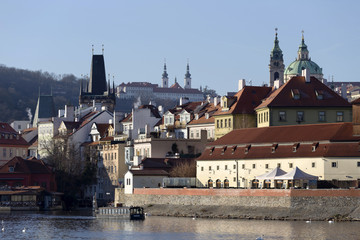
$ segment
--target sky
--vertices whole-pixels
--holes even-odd
[[[116,84],[131,82],[148,82],[160,85],[165,58],[171,85],[176,78],[182,86],[187,62],[189,61],[193,88],[206,87],[216,90],[219,95],[237,91],[239,79],[245,79],[248,85],[261,85],[269,82],[269,68],[270,52],[274,46],[275,28],[278,28],[279,43],[284,55],[284,62],[286,67],[295,60],[303,31],[311,59],[323,69],[324,77],[340,81],[360,81],[358,72],[360,51],[360,1],[309,0],[297,1],[278,1],[204,0],[120,0],[114,1],[66,0],[38,1],[0,0],[0,64],[10,67],[32,70],[40,70],[58,75],[73,74],[78,77],[90,74],[91,55],[94,44],[94,54],[101,54],[103,43],[106,73]]]

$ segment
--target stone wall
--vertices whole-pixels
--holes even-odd
[[[120,202],[127,206],[135,205],[145,207],[146,211],[150,212],[154,215],[179,216],[191,216],[195,215],[203,217],[251,218],[262,219],[306,219],[321,220],[333,218],[355,220],[360,219],[360,189],[345,189],[323,190],[319,189],[309,190],[287,189],[182,189],[161,189],[140,188],[134,190],[134,194],[123,194],[122,189],[117,190],[115,202]]]

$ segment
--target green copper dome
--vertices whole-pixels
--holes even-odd
[[[286,69],[284,73],[286,75],[302,75],[302,70],[307,69],[310,71],[310,75],[315,75],[317,74],[322,75],[322,68],[321,68],[314,62],[309,58],[309,52],[306,45],[304,40],[304,36],[302,36],[302,40],[298,50],[298,56],[296,60],[289,65]]]
[[[310,74],[322,74],[322,68],[321,68],[314,62],[310,60],[297,60],[293,62],[286,68],[285,73],[285,75],[301,75],[303,69],[308,69],[310,72]]]

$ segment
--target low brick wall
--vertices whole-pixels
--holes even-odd
[[[350,189],[245,189],[189,189],[185,188],[181,189],[163,188],[138,188],[134,190],[134,194],[123,194],[122,189],[117,189],[115,202],[120,202],[127,206],[136,205],[147,207],[155,205],[160,206],[157,210],[157,215],[174,215],[185,216],[193,214],[203,215],[207,217],[217,217],[217,215],[241,218],[245,218],[292,219],[327,219],[339,215],[350,217],[352,219],[360,219],[360,190],[352,188]],[[199,208],[203,212],[212,213],[206,215],[199,213]]]

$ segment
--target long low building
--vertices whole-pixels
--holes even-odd
[[[360,180],[360,136],[353,134],[353,123],[332,123],[330,124],[322,124],[282,126],[263,128],[238,129],[231,132],[212,143],[208,144],[205,150],[197,160],[197,177],[202,187],[234,187],[249,188],[254,186],[256,177],[272,170],[278,167],[286,172],[290,172],[296,167],[307,173],[318,177],[319,180],[335,181],[345,181]]]

